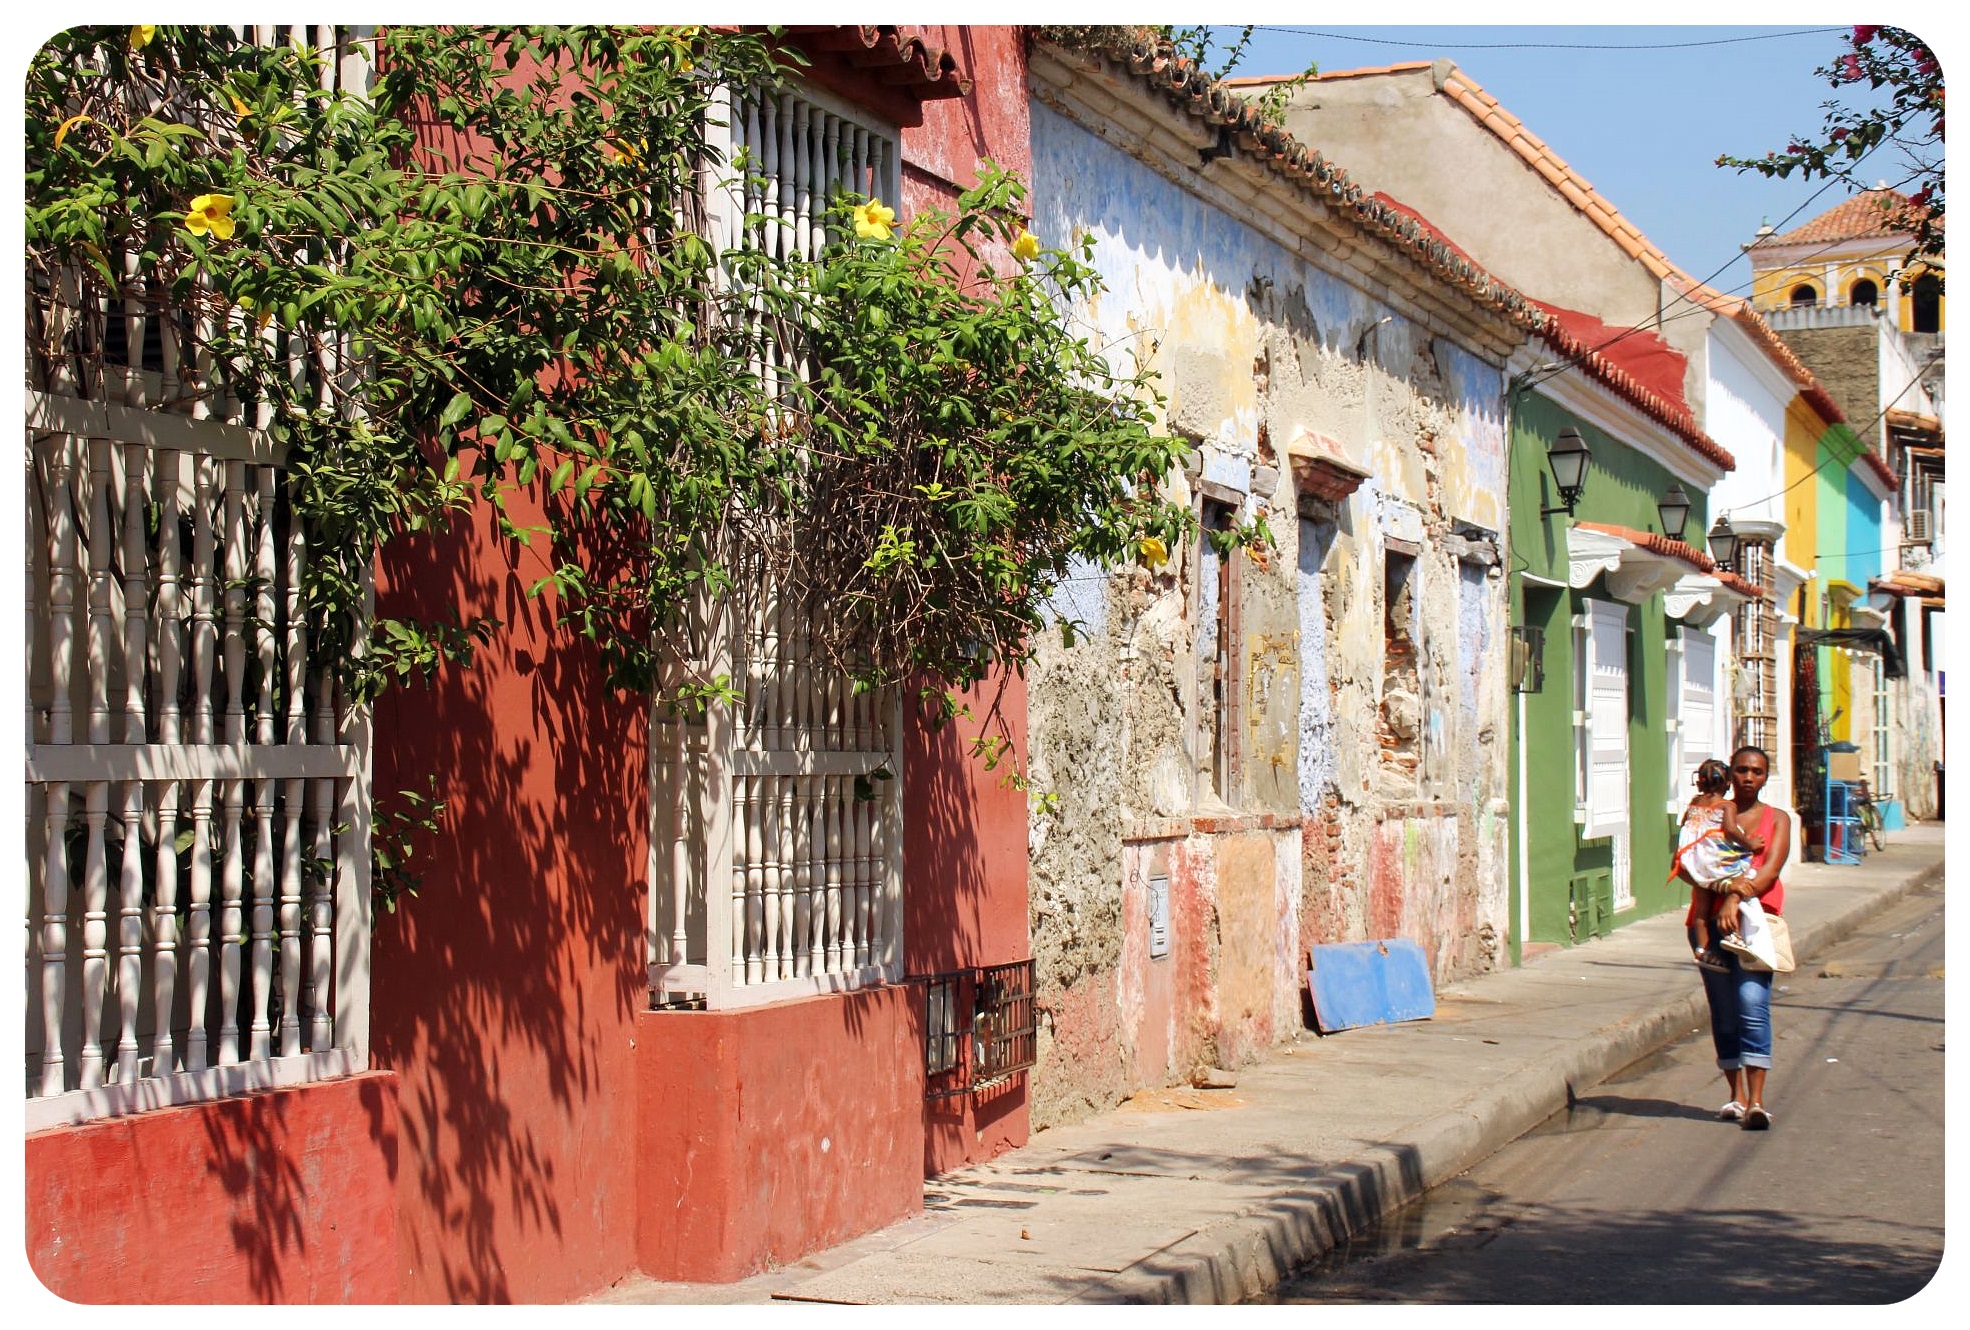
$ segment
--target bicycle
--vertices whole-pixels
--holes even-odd
[[[1883,818],[1872,798],[1868,782],[1864,777],[1852,783],[1851,807],[1868,842],[1876,850],[1884,850],[1886,845]]]

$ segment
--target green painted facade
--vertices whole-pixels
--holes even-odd
[[[1585,839],[1575,822],[1576,756],[1573,621],[1590,599],[1612,602],[1599,577],[1585,589],[1570,589],[1567,531],[1573,521],[1603,522],[1649,532],[1660,529],[1657,501],[1677,478],[1642,453],[1542,397],[1524,393],[1513,403],[1508,487],[1512,622],[1544,629],[1543,688],[1513,698],[1523,706],[1523,727],[1512,725],[1510,761],[1516,782],[1521,742],[1525,748],[1525,792],[1527,817],[1512,819],[1512,935],[1514,964],[1520,959],[1520,939],[1571,944],[1686,903],[1688,887],[1667,882],[1677,821],[1666,805],[1687,792],[1671,791],[1667,641],[1684,630],[1666,616],[1660,593],[1628,608],[1630,885],[1635,904],[1617,916],[1612,913],[1614,855],[1612,838]],[[1570,424],[1585,438],[1593,458],[1575,513],[1540,514],[1560,503],[1546,455],[1561,429]],[[1685,483],[1692,505],[1684,539],[1699,547],[1708,523],[1706,494]],[[1520,891],[1520,863],[1525,864],[1530,890]],[[1521,899],[1530,907],[1529,929],[1520,920]],[[1526,580],[1528,576],[1559,584],[1553,588]]]

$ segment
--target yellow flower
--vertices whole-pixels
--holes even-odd
[[[146,24],[140,24],[131,26],[128,40],[130,49],[135,50],[141,49],[152,41],[156,32],[156,25]]]
[[[853,208],[853,220],[857,236],[864,239],[889,240],[893,235],[893,226],[896,216],[895,211],[874,198]]]
[[[234,92],[228,88],[227,92],[233,111],[238,119],[243,120],[249,117],[252,113],[251,107]]]
[[[59,149],[68,133],[79,125],[92,122],[92,117],[85,114],[77,114],[66,119],[58,128],[54,136],[53,146]]]
[[[229,240],[234,233],[235,223],[231,215],[235,201],[232,196],[218,193],[199,195],[192,200],[186,219],[187,229],[194,235],[203,235],[209,231],[216,240]]]
[[[257,328],[264,331],[271,323],[273,316],[273,311],[271,307],[259,309],[254,319]],[[250,296],[242,295],[238,298],[237,303],[244,314],[254,315],[256,304]]]
[[[1151,568],[1159,567],[1168,561],[1167,545],[1160,539],[1155,537],[1146,537],[1138,542],[1138,551],[1144,563]]]
[[[1037,258],[1041,247],[1038,238],[1028,230],[1023,230],[1012,246],[1012,254],[1023,262],[1029,262]]]

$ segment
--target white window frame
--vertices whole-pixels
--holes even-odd
[[[1893,773],[1895,769],[1892,748],[1893,731],[1892,720],[1892,697],[1885,674],[1885,663],[1879,655],[1871,655],[1870,671],[1873,688],[1872,728],[1873,732],[1873,777],[1871,783],[1871,793],[1876,802],[1893,797]]]
[[[1708,633],[1686,628],[1678,645],[1682,671],[1679,702],[1681,721],[1679,752],[1681,768],[1674,778],[1678,788],[1699,763],[1716,756],[1718,703],[1717,670],[1717,639]]]
[[[1588,769],[1585,838],[1625,835],[1629,825],[1628,774],[1631,767],[1628,738],[1632,683],[1627,666],[1628,644],[1628,606],[1620,602],[1584,600],[1589,621],[1586,681],[1586,717]],[[1620,668],[1606,676],[1620,678],[1618,717],[1604,718],[1610,723],[1596,725],[1595,709],[1613,698],[1613,690],[1599,686],[1603,660],[1617,660]],[[1595,778],[1617,767],[1621,776],[1611,784]]]
[[[813,666],[798,610],[778,605],[770,585],[760,595],[701,605],[703,665],[745,689],[746,701],[681,723],[657,705],[651,716],[647,946],[652,1000],[701,998],[709,1009],[726,1009],[895,982],[903,977],[903,708],[900,688],[862,695]],[[706,183],[707,225],[714,248],[728,251],[747,230],[746,174],[769,177],[749,206],[768,220],[750,229],[752,242],[793,257],[814,257],[827,242],[826,209],[836,187],[874,196],[900,211],[901,131],[832,94],[794,81],[747,110],[728,88],[716,100],[705,135],[724,163]],[[754,364],[770,384],[803,372],[797,364]],[[762,143],[742,174],[733,169],[734,144]],[[827,145],[845,140],[848,182]],[[738,603],[757,601],[757,621],[739,623]],[[817,117],[825,117],[825,137],[804,137]]]

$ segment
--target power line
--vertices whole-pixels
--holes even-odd
[[[1915,377],[1908,382],[1864,424],[1856,426],[1851,422],[1845,422],[1858,443],[1865,431],[1884,419],[1886,415],[1903,396],[1921,383],[1924,371],[1933,366],[1941,357],[1940,351],[1923,365]],[[1827,457],[1816,465],[1798,480],[1775,493],[1738,505],[1740,509],[1759,505],[1784,496],[1818,475],[1828,464],[1837,460],[1837,454],[1829,453]],[[1862,456],[1871,451],[1863,446],[1862,452],[1843,464],[1849,467]]]
[[[1458,50],[1584,50],[1639,51],[1675,50],[1841,33],[1851,31],[1844,27],[1818,28],[1726,38],[1668,43],[1557,43],[1523,42],[1488,43],[1458,42],[1426,42],[1413,39],[1399,39],[1352,36],[1336,32],[1279,26],[1257,25],[1256,31],[1380,45],[1410,47],[1427,46],[1433,49]]]

